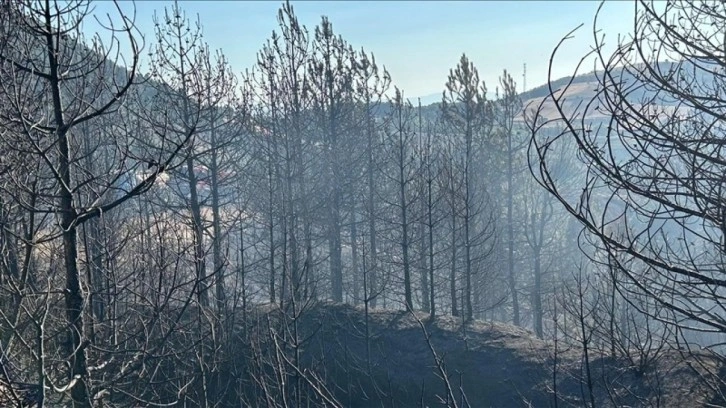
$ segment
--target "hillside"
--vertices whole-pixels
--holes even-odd
[[[505,324],[477,321],[464,325],[456,318],[448,316],[437,317],[432,321],[424,314],[380,310],[372,311],[369,318],[370,348],[370,361],[366,358],[365,315],[363,309],[345,305],[325,303],[316,305],[303,315],[298,326],[307,340],[302,347],[302,366],[318,370],[328,389],[333,391],[339,402],[345,407],[398,406],[441,406],[446,392],[419,320],[430,336],[431,345],[444,362],[456,399],[465,398],[472,407],[554,406],[552,377],[555,349],[552,343],[537,339],[531,332]],[[684,362],[674,350],[663,354],[653,368],[640,374],[624,361],[602,356],[591,356],[594,381],[594,394],[599,406],[648,406],[649,402],[664,407],[693,406],[695,400],[700,406],[714,399],[714,395],[690,366],[692,362]],[[585,393],[579,348],[558,351],[557,385],[559,406],[582,406]]]
[[[522,105],[531,109],[538,107],[543,100],[549,95],[551,89],[557,92],[568,86],[564,107],[569,114],[577,109],[581,109],[595,97],[603,71],[594,71],[572,77],[568,76],[552,80],[549,84],[545,83],[520,94]],[[434,94],[422,98],[423,110],[424,117],[435,117],[439,109],[440,95],[436,99]],[[701,66],[696,69],[688,63],[684,63],[680,69],[690,75],[695,72],[701,82],[708,83],[708,69],[714,69],[718,67]],[[633,84],[638,80],[630,73],[625,71],[621,68],[615,68],[612,73],[613,77],[626,84]],[[555,107],[549,100],[542,104],[541,116],[552,119],[560,116]],[[652,92],[641,89],[634,93],[631,88],[628,97],[631,101],[636,101],[644,97],[649,98],[653,96]],[[590,108],[587,114],[587,119],[596,121],[606,119],[607,116]],[[669,62],[661,62],[654,69],[661,72],[668,72],[676,67],[676,64]],[[671,107],[671,113],[675,106],[679,104],[678,100],[660,98],[659,105]],[[524,118],[520,115],[517,120],[521,122]],[[413,99],[411,103],[417,103]]]
[[[575,346],[568,348],[538,339],[530,331],[500,323],[474,321],[464,326],[458,318],[441,316],[431,320],[426,314],[378,309],[370,312],[368,322],[368,347],[366,347],[366,320],[363,308],[331,303],[311,304],[295,322],[271,305],[257,306],[238,317],[247,316],[236,325],[236,335],[221,349],[226,362],[211,374],[220,387],[215,392],[230,404],[242,402],[244,406],[256,406],[267,397],[276,399],[290,391],[297,373],[331,395],[329,403],[317,404],[314,397],[308,396],[314,406],[373,407],[456,406],[447,399],[447,391],[433,355],[434,350],[447,374],[451,389],[458,407],[582,407],[590,400],[580,349]],[[629,406],[692,407],[723,402],[709,385],[705,372],[726,374],[726,369],[705,353],[695,353],[684,359],[677,350],[661,351],[651,366],[641,371],[624,360],[600,355],[591,347],[590,354],[594,398],[597,406]],[[37,385],[14,383],[12,393],[3,379],[0,383],[0,406],[11,406],[19,397],[30,408],[39,397]],[[193,401],[202,391],[195,381],[168,395],[161,386],[150,388],[163,401]],[[156,379],[185,378],[194,365],[176,364],[157,367]],[[289,365],[295,350],[291,336],[296,330],[299,340],[297,369]],[[110,400],[111,406],[125,406],[132,402],[119,393]],[[287,382],[279,385],[279,366],[286,374]],[[145,389],[149,385],[131,382],[132,388]],[[182,337],[169,339],[176,344],[183,343]],[[10,366],[4,366],[3,373],[11,373]],[[277,360],[286,352],[289,360]]]
[[[566,113],[570,115],[576,111],[582,111],[585,107],[596,95],[605,74],[601,71],[570,77],[560,78],[532,89],[520,95],[524,106],[533,109],[537,108],[550,93],[550,87],[558,97],[563,89],[568,86],[563,105]],[[662,109],[670,115],[676,112],[685,113],[689,108],[679,99],[674,97],[667,92],[660,92],[660,88],[649,85],[643,86],[642,77],[649,74],[633,74],[632,70],[625,70],[621,68],[614,68],[610,74],[615,81],[619,82],[622,89],[627,89],[627,99],[636,107],[641,107],[643,102],[650,104],[655,103]],[[649,68],[665,77],[670,73],[673,77],[680,75],[684,78],[694,78],[697,83],[707,84],[714,80],[713,73],[721,68],[708,64],[704,64],[697,67],[691,63],[685,62],[679,64],[671,62],[661,62]],[[541,115],[545,118],[556,118],[561,116],[551,101],[545,101],[542,105]],[[599,121],[609,118],[607,114],[599,111],[593,107],[587,110],[586,120]],[[696,93],[700,92],[706,95],[707,88],[694,89]],[[643,65],[637,65],[633,68],[641,69]]]

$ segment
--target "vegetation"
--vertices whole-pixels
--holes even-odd
[[[522,95],[506,70],[491,89],[465,53],[442,81],[442,102],[427,106],[409,100],[373,54],[339,36],[326,16],[311,30],[300,23],[290,2],[280,6],[277,28],[258,52],[256,65],[238,76],[223,54],[203,42],[201,23],[189,20],[179,3],[154,15],[155,30],[144,49],[133,19],[119,8],[104,20],[107,32],[84,38],[81,24],[96,17],[88,1],[0,2],[0,406],[269,406],[483,406],[487,405],[620,406],[724,405],[726,210],[722,142],[725,79],[723,55],[726,9],[722,3],[638,2],[633,35],[607,54],[595,23],[594,52],[596,71],[556,80]]]

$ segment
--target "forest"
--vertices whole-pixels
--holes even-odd
[[[726,136],[726,5],[719,1],[636,1],[633,30],[607,52],[595,18],[592,48],[572,74],[524,92],[508,70],[488,84],[464,53],[441,83],[441,102],[427,105],[408,98],[373,52],[344,39],[324,15],[313,28],[301,24],[290,1],[280,4],[276,28],[259,50],[254,67],[236,73],[224,53],[204,42],[203,23],[185,13],[183,2],[157,9],[152,32],[142,36],[132,16],[116,3],[116,16],[96,15],[89,0],[0,1],[0,407],[479,407],[484,406],[641,407],[726,406]],[[550,71],[575,30],[551,50]],[[106,31],[89,37],[82,27],[90,21],[98,21]]]

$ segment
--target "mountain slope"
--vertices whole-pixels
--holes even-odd
[[[457,400],[465,398],[472,407],[554,406],[554,388],[557,388],[559,406],[583,406],[587,394],[581,354],[578,348],[566,349],[560,344],[556,354],[552,343],[538,339],[529,331],[501,323],[476,321],[463,325],[460,319],[448,316],[435,317],[432,321],[426,314],[377,310],[370,313],[368,327],[370,349],[366,345],[366,321],[363,309],[341,304],[320,303],[304,313],[298,322],[301,338],[308,339],[302,344],[301,365],[308,370],[316,370],[340,403],[345,407],[441,406],[447,394],[430,347],[434,349],[446,368],[452,389]],[[677,351],[664,352],[652,367],[640,372],[627,361],[598,355],[591,351],[591,356],[595,398],[598,406],[644,406],[650,403],[665,407],[693,406],[695,401],[702,405],[715,399],[715,394],[692,367],[697,365],[683,359]],[[707,356],[698,361],[713,364],[712,369],[722,369]],[[557,387],[552,385],[556,357]],[[422,326],[430,337],[429,347]]]

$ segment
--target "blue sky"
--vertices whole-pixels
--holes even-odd
[[[557,60],[553,76],[558,77],[570,74],[579,58],[588,51],[593,41],[592,24],[599,2],[590,1],[292,1],[293,6],[300,21],[312,32],[322,14],[329,17],[335,30],[356,48],[362,47],[375,54],[377,62],[387,67],[395,83],[410,97],[431,95],[442,91],[450,68],[454,67],[463,51],[471,58],[492,91],[503,69],[508,69],[522,89],[523,64],[527,63],[527,87],[531,88],[546,82],[548,61],[553,48],[562,36],[581,23],[585,24],[566,45]],[[191,18],[198,15],[204,29],[205,39],[213,49],[222,49],[237,73],[253,66],[258,50],[277,25],[277,11],[282,3],[277,1],[183,1],[179,3]],[[612,44],[619,33],[626,34],[632,30],[634,4],[626,1],[607,1],[598,23]],[[171,6],[170,1],[137,1],[136,6],[136,23],[148,42],[153,38],[152,12]],[[95,2],[95,11],[102,14],[114,9],[112,2]],[[121,2],[121,8],[131,10],[131,2]],[[94,25],[88,24],[85,30],[94,31]]]

